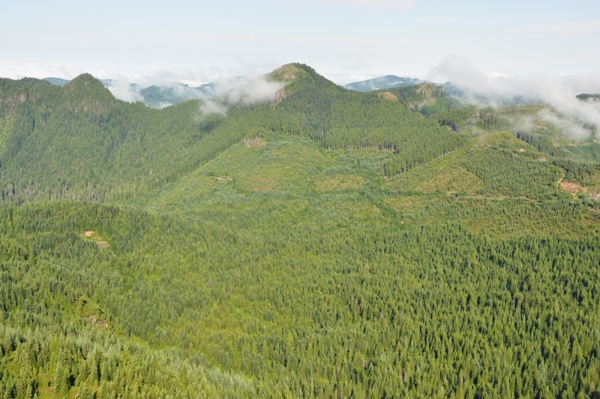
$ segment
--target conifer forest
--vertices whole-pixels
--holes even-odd
[[[337,86],[304,64],[287,64],[266,76],[281,87],[272,100],[249,104],[226,96],[182,102],[159,110],[118,100],[94,77],[85,73],[62,87],[38,79],[0,79],[0,398],[144,399],[161,398],[600,398],[600,144],[589,126],[589,138],[573,142],[558,127],[536,117],[545,104],[478,107],[459,102],[438,85],[430,83],[359,93]],[[534,121],[528,130],[519,122],[524,116]]]

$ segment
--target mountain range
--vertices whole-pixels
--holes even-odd
[[[127,83],[129,94],[143,102],[146,105],[153,108],[161,108],[190,100],[196,100],[209,98],[215,96],[219,90],[225,91],[229,88],[240,84],[248,79],[242,76],[238,76],[225,81],[208,83],[195,87],[180,83],[174,83],[167,85],[154,85],[143,87],[135,83]],[[343,86],[347,89],[362,92],[408,86],[414,86],[425,82],[415,78],[400,77],[393,75],[388,75],[381,77],[347,84]],[[68,80],[50,77],[42,79],[54,85],[63,86],[70,82]],[[101,81],[105,87],[110,88],[118,85],[118,81],[110,79],[102,79]]]
[[[17,398],[218,397],[226,398],[555,397],[599,397],[600,362],[598,295],[600,287],[600,146],[589,126],[589,138],[576,142],[564,137],[563,123],[550,123],[539,116],[545,104],[475,107],[456,100],[445,87],[428,82],[364,92],[339,87],[304,64],[287,64],[258,81],[159,109],[119,100],[97,79],[86,73],[61,86],[37,79],[0,80],[0,396]]]
[[[165,85],[159,85],[141,86],[135,83],[127,83],[123,86],[118,80],[106,79],[99,80],[116,96],[127,101],[140,101],[151,108],[161,108],[191,100],[197,100],[210,98],[220,93],[224,93],[233,87],[248,81],[248,77],[238,76],[222,81],[208,83],[195,87],[175,82]],[[469,92],[450,82],[446,82],[443,86],[450,95],[464,102],[487,104],[491,103],[503,105],[535,104],[539,103],[539,99],[526,98],[522,96],[497,97],[491,97]],[[347,89],[360,92],[383,90],[399,87],[417,86],[429,82],[414,78],[390,75],[351,83],[342,86]],[[70,81],[59,78],[43,78],[56,86],[65,86]],[[587,98],[594,95],[580,94]]]
[[[397,87],[414,86],[424,82],[416,78],[400,77],[393,75],[384,76],[362,81],[351,83],[344,85],[345,88],[361,92],[364,92]]]
[[[152,85],[143,87],[135,83],[126,83],[125,89],[127,93],[125,100],[141,101],[146,105],[153,108],[163,108],[167,106],[178,104],[185,101],[203,99],[213,97],[221,91],[227,91],[228,88],[238,85],[247,80],[246,78],[240,76],[221,81],[208,83],[195,87],[184,84],[175,82],[167,85]],[[118,80],[108,79],[99,80],[108,90],[122,88]],[[62,87],[71,81],[63,79],[50,77],[42,79],[52,84]],[[112,91],[118,96],[120,93],[116,90]]]

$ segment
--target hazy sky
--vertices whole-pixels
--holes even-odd
[[[86,70],[101,78],[126,77],[133,81],[146,79],[151,76],[194,83],[203,83],[222,77],[266,72],[288,62],[304,62],[336,82],[343,83],[386,74],[424,77],[449,54],[461,55],[487,73],[513,74],[537,72],[557,74],[595,73],[600,70],[600,0],[511,0],[495,1],[477,0],[236,0],[190,1],[180,0],[135,2],[126,0],[95,2],[61,0],[47,1],[25,0],[0,0],[0,76],[15,78],[26,76],[71,78]]]

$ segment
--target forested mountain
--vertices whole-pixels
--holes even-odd
[[[101,80],[102,84],[109,89],[113,88],[119,91],[125,89],[127,99],[133,99],[142,102],[149,107],[154,108],[163,108],[168,106],[178,104],[190,100],[206,99],[215,96],[220,91],[219,87],[226,88],[240,83],[248,79],[238,76],[218,83],[208,83],[195,87],[180,83],[173,83],[165,85],[156,85],[144,86],[134,83],[122,83],[117,80],[107,79]],[[50,77],[42,79],[52,84],[61,87],[66,85],[71,81],[63,79]]]
[[[576,144],[562,137],[560,128],[535,118],[543,105],[478,109],[458,103],[440,86],[425,84],[361,93],[337,86],[303,64],[289,64],[267,75],[274,93],[269,101],[255,101],[232,94],[155,109],[118,100],[95,78],[84,74],[61,88],[39,80],[0,80],[0,391],[2,398],[161,398],[166,397],[283,398],[489,398],[595,398],[600,396],[600,203],[600,145],[592,138]],[[522,117],[534,122],[525,130]]]
[[[600,94],[589,94],[583,93],[578,95],[577,94],[577,98],[581,100],[600,100]]]

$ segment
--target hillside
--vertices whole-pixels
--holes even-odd
[[[4,397],[193,397],[320,398],[449,397],[598,397],[600,314],[598,310],[600,247],[600,146],[592,140],[575,143],[563,138],[559,127],[535,119],[541,105],[477,109],[457,103],[442,87],[428,84],[359,93],[335,85],[304,64],[288,64],[266,76],[265,84],[274,94],[266,101],[248,101],[252,93],[237,91],[209,100],[186,102],[160,110],[116,100],[96,79],[84,74],[62,88],[37,80],[0,80],[0,280],[0,394]],[[525,131],[519,122],[525,114],[535,128]]]

